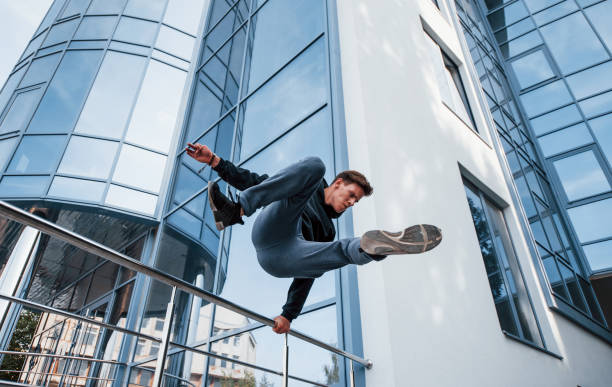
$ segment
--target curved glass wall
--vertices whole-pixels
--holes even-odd
[[[593,142],[584,123],[580,124],[581,115],[575,105],[569,104],[572,98],[563,80],[559,80],[548,64],[551,58],[542,38],[522,1],[508,1],[486,0],[486,6],[490,11],[487,16],[488,23],[481,15],[478,3],[473,0],[457,0],[456,5],[461,24],[485,97],[490,109],[536,243],[541,261],[545,270],[550,287],[556,299],[602,326],[607,325],[589,279],[590,271],[573,243],[567,217],[562,217],[558,209],[559,201],[553,169],[542,165],[540,154],[533,142],[543,125],[571,126],[570,130],[557,140],[550,140],[549,148],[560,148],[560,142],[569,142],[584,149],[593,149]],[[585,169],[584,173],[592,176],[588,189],[603,192],[607,189],[599,174]],[[596,157],[588,151],[579,159],[572,160],[572,168],[579,168],[594,164]],[[506,67],[515,74],[522,74],[518,82],[518,87],[529,92],[522,92],[518,103],[513,93],[517,89],[513,80],[508,78]],[[601,41],[584,36],[582,45],[599,45]],[[584,191],[584,187],[573,186],[576,193]],[[530,5],[555,2],[529,1]],[[563,9],[571,1],[564,1],[559,8]],[[512,59],[508,67],[503,60]],[[543,115],[551,119],[539,121]],[[538,145],[543,149],[541,136]],[[522,52],[530,52],[529,56],[523,56]],[[551,114],[545,112],[556,109],[560,108]],[[570,212],[570,219],[577,225]],[[488,25],[493,30],[491,35]]]
[[[156,218],[160,207],[158,202],[171,145],[180,116],[179,110],[201,20],[205,12],[205,0],[180,1],[176,0],[143,1],[137,0],[56,0],[0,93],[0,197],[8,199],[45,199],[62,202],[74,202],[111,208],[145,217]]]
[[[331,78],[329,59],[329,38],[326,1],[242,0],[231,3],[223,0],[213,0],[211,4],[183,134],[179,144],[174,177],[165,212],[160,249],[165,249],[165,238],[178,235],[198,241],[218,260],[213,288],[221,296],[262,314],[272,316],[280,314],[291,280],[273,278],[260,268],[250,239],[251,229],[256,215],[245,219],[246,224],[218,233],[207,200],[206,184],[211,179],[217,179],[217,174],[204,164],[197,163],[183,151],[187,142],[206,144],[219,156],[260,174],[271,174],[304,157],[314,155],[321,157],[327,166],[326,179],[331,182],[337,171],[334,138],[335,129],[332,123]],[[280,369],[282,337],[252,321],[220,307],[212,308],[196,299],[187,317],[191,323],[186,341],[217,353],[256,365]],[[291,326],[332,344],[342,346],[336,291],[336,273],[328,273],[315,281],[302,314]],[[199,358],[178,352],[170,356],[177,374],[197,384],[204,382],[208,385],[238,382],[250,383],[281,382],[276,376],[226,361]],[[316,348],[290,339],[293,353],[298,357],[289,364],[291,374],[326,383],[334,383],[344,376],[326,376],[322,367],[332,370],[342,366],[343,362]],[[143,357],[134,380],[147,375],[146,367],[151,368],[150,358]],[[157,265],[171,265],[170,257],[158,254]],[[227,184],[220,182],[222,190],[228,189]],[[207,283],[206,273],[199,281]]]

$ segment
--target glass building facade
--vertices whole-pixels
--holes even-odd
[[[244,227],[217,232],[207,200],[206,185],[218,175],[184,153],[186,143],[204,143],[221,157],[260,174],[270,174],[305,156],[318,156],[325,162],[327,182],[348,165],[340,80],[338,31],[334,0],[55,0],[0,92],[0,197],[51,221],[263,315],[278,315],[291,280],[271,278],[258,265],[249,237],[255,216],[247,219]],[[526,217],[528,239],[534,239],[534,257],[550,304],[590,329],[607,329],[612,308],[607,289],[612,262],[612,167],[612,31],[607,22],[612,16],[612,0],[457,0],[453,3],[436,0],[434,5],[457,11],[450,17],[462,33],[478,79],[474,79],[489,110]],[[0,218],[0,273],[3,290],[39,303],[159,337],[171,288],[18,224]],[[31,326],[24,350],[116,361],[105,363],[47,357],[3,357],[0,374],[1,378],[42,385],[151,385],[159,347],[156,343],[45,313],[0,303],[0,347],[19,348],[13,333],[21,326]],[[478,187],[464,183],[502,330],[537,347],[546,347],[501,210]],[[281,370],[282,338],[257,322],[179,291],[171,340],[258,366]],[[291,326],[318,339],[360,355],[362,345],[355,268],[327,273],[316,281],[301,315]],[[224,385],[265,386],[281,383],[279,376],[230,362],[173,349],[168,353],[167,385],[220,386]],[[459,67],[429,36],[427,57],[438,65],[436,76],[444,104],[472,129],[478,129]],[[294,356],[289,368],[290,374],[332,385],[348,385],[347,363],[314,346],[289,339]],[[353,236],[350,215],[336,221],[339,237]],[[362,370],[356,385],[364,385]]]

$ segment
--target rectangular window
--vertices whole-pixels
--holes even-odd
[[[543,344],[533,309],[505,222],[502,212],[483,195],[479,190],[469,183],[464,181],[465,189],[469,206],[472,216],[496,309],[502,330],[507,334],[527,341],[542,347]]]
[[[438,85],[442,100],[456,115],[475,130],[477,130],[471,109],[458,67],[433,39],[426,34],[426,38],[428,45],[429,56],[433,63]]]

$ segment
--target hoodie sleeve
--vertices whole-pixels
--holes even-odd
[[[286,303],[283,307],[283,311],[281,315],[291,321],[295,319],[300,313],[303,307],[314,281],[314,278],[295,278],[292,283],[289,289]]]
[[[259,175],[243,168],[238,167],[229,161],[221,159],[217,166],[213,168],[221,178],[235,188],[241,191],[245,190],[250,187],[257,185],[269,177],[267,174]]]

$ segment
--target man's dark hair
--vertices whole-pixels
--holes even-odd
[[[357,171],[353,170],[348,170],[340,173],[335,177],[332,183],[341,178],[345,184],[349,184],[354,183],[361,187],[363,189],[365,196],[369,196],[373,193],[373,188],[370,184],[365,176],[361,173]]]

